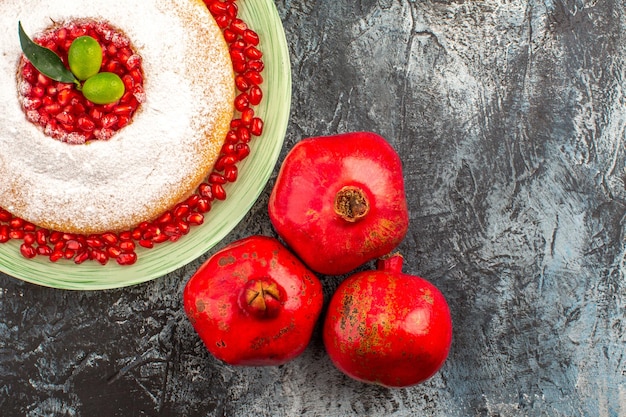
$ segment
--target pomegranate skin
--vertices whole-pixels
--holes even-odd
[[[276,239],[262,236],[251,236],[232,243],[210,257],[192,276],[186,284],[183,294],[183,304],[187,316],[209,352],[217,358],[231,365],[254,366],[265,366],[280,365],[300,355],[307,346],[322,308],[323,300],[322,286],[317,277]]]
[[[401,273],[402,259],[396,256],[383,261],[378,270],[359,272],[347,278],[338,288],[330,302],[323,329],[323,339],[327,353],[336,367],[350,377],[359,381],[394,388],[408,387],[424,382],[435,374],[444,364],[450,349],[452,337],[452,323],[448,305],[443,295],[435,286],[423,278]]]
[[[400,244],[408,230],[408,214],[400,156],[382,136],[369,132],[353,132],[343,134],[303,139],[290,150],[282,164],[270,196],[268,207],[270,220],[278,234],[297,255],[314,271],[328,275],[339,275],[347,273],[369,261],[389,253]]]

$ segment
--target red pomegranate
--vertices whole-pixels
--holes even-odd
[[[252,236],[233,243],[216,253],[204,263],[190,279],[186,285],[183,296],[185,312],[209,351],[217,358],[231,365],[280,365],[300,355],[308,344],[323,304],[322,284],[303,264],[276,239],[262,236]]]
[[[448,305],[442,293],[432,284],[423,278],[401,273],[403,258],[398,254],[379,261],[378,269],[356,273],[342,282],[331,299],[323,329],[324,344],[331,359],[338,369],[356,380],[391,387],[407,387],[423,382],[434,375],[443,365],[448,355],[452,337],[452,324]]]
[[[304,139],[294,146],[283,162],[269,200],[269,213],[271,221],[277,232],[301,259],[314,271],[329,275],[338,275],[346,273],[371,260],[390,253],[402,240],[408,229],[408,215],[401,161],[398,155],[388,142],[379,135],[368,132],[355,132],[339,135]]]

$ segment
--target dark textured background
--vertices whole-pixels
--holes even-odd
[[[385,136],[402,155],[410,208],[411,230],[400,248],[406,258],[405,272],[422,275],[436,284],[450,301],[455,329],[450,357],[440,373],[423,385],[399,391],[356,383],[335,370],[323,350],[318,328],[304,356],[277,368],[233,368],[217,362],[205,350],[184,315],[180,299],[185,281],[208,255],[163,278],[131,288],[98,292],[68,292],[32,286],[0,274],[0,415],[5,416],[442,416],[626,416],[625,150],[626,111],[624,97],[626,7],[622,1],[574,0],[401,1],[397,0],[281,0],[276,2],[288,38],[293,74],[292,112],[281,160],[291,146],[303,137],[367,129]],[[274,235],[265,208],[275,174],[250,213],[222,244],[255,233]],[[327,300],[341,278],[323,278]]]

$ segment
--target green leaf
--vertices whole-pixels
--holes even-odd
[[[61,59],[56,53],[49,49],[39,45],[32,41],[24,31],[20,22],[18,22],[19,37],[22,50],[27,59],[31,62],[36,69],[44,75],[56,81],[67,83],[74,83],[79,84],[79,82],[69,69],[66,68]]]

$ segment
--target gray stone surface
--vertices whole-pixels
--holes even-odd
[[[277,4],[288,37],[293,73],[293,107],[282,155],[302,137],[358,130],[372,130],[388,138],[403,158],[410,209],[411,230],[400,248],[406,258],[405,272],[422,275],[436,284],[450,301],[455,329],[450,357],[441,372],[424,384],[410,389],[392,390],[354,382],[335,370],[324,352],[318,327],[307,352],[293,362],[277,368],[234,368],[219,363],[207,353],[183,314],[180,295],[187,279],[207,256],[158,280],[127,289],[93,292],[68,292],[32,286],[0,274],[0,415],[5,416],[442,416],[626,416],[625,149],[626,114],[624,94],[626,8],[621,1],[573,0],[402,1],[398,0],[326,1],[278,0]],[[265,208],[274,176],[249,214],[222,244],[255,233],[274,235]],[[342,278],[323,277],[327,299]]]

